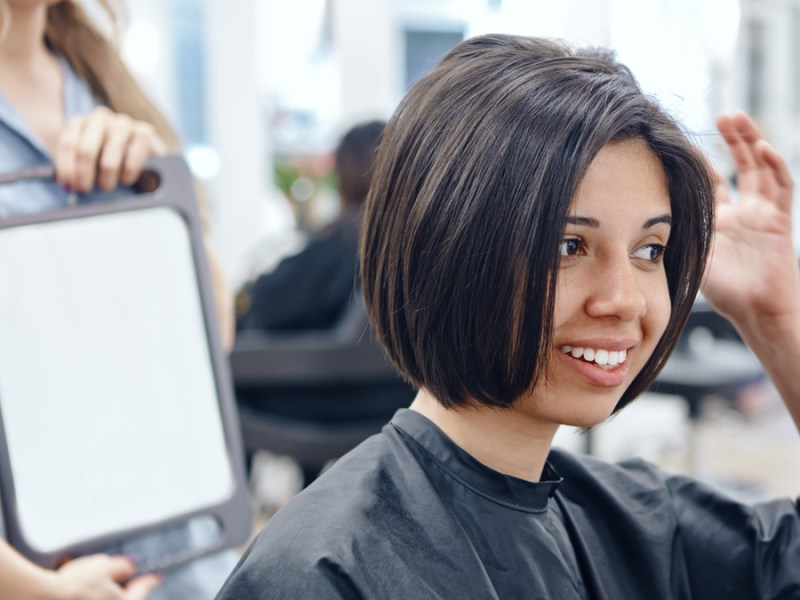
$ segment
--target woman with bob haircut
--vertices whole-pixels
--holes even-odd
[[[247,551],[220,594],[221,598],[517,599],[800,598],[800,521],[795,503],[786,499],[753,506],[741,504],[689,478],[668,474],[640,460],[611,464],[550,447],[559,424],[591,428],[647,390],[674,347],[697,294],[713,246],[713,260],[704,290],[712,305],[731,320],[764,363],[796,422],[800,424],[800,382],[793,372],[800,359],[800,279],[791,239],[792,182],[784,163],[743,113],[720,117],[718,125],[738,168],[739,202],[729,203],[726,189],[678,125],[639,88],[630,72],[603,49],[576,50],[558,41],[491,34],[462,42],[408,92],[385,130],[364,215],[361,245],[363,290],[372,323],[392,362],[420,391],[409,409],[400,410],[382,432],[360,445],[278,512]]]

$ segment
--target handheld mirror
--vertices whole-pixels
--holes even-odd
[[[62,210],[0,221],[0,493],[7,539],[19,552],[50,568],[65,557],[107,549],[120,541],[198,520],[212,522],[217,535],[205,547],[179,548],[169,555],[153,559],[142,570],[163,568],[211,551],[244,543],[250,531],[250,511],[244,479],[238,425],[225,356],[221,349],[192,179],[184,162],[175,156],[155,159],[146,167],[149,175],[158,179],[157,189],[112,201],[80,205]]]

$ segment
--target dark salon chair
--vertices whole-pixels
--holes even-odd
[[[260,449],[291,457],[300,465],[307,485],[328,462],[341,456],[381,428],[399,408],[408,406],[415,395],[413,389],[400,378],[372,336],[363,301],[359,295],[346,309],[334,328],[327,330],[290,333],[270,333],[252,330],[239,331],[230,359],[233,381],[239,409],[244,445],[249,456]]]
[[[760,363],[743,342],[730,322],[718,314],[705,301],[698,301],[691,311],[688,322],[676,349],[651,387],[649,391],[680,396],[686,403],[690,426],[690,446],[688,454],[689,469],[697,475],[699,455],[697,451],[698,427],[703,415],[703,406],[711,398],[722,399],[734,406],[743,390],[764,380],[766,376]]]

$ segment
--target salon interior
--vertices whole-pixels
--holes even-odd
[[[128,3],[128,24],[122,39],[123,54],[132,70],[181,134],[190,171],[208,190],[212,240],[233,289],[238,290],[259,273],[267,272],[335,219],[341,207],[331,176],[334,149],[342,133],[355,123],[389,117],[407,88],[460,40],[483,33],[498,32],[563,38],[576,44],[612,46],[645,88],[679,117],[722,174],[729,175],[734,167],[713,124],[716,114],[740,108],[753,115],[769,141],[786,157],[794,173],[800,176],[800,0],[349,0],[138,0]],[[639,455],[672,470],[685,471],[749,499],[796,493],[800,486],[800,441],[772,386],[734,334],[708,315],[700,298],[697,318],[683,338],[673,364],[656,387],[613,419],[589,432],[562,429],[555,443],[613,461]],[[249,494],[262,522],[302,486],[307,449],[322,447],[329,442],[329,463],[354,439],[311,427],[283,445],[247,440]],[[242,372],[235,363],[230,370],[234,389]]]

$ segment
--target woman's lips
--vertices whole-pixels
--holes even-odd
[[[559,353],[562,361],[581,376],[589,384],[601,387],[618,387],[624,384],[627,380],[629,372],[629,358],[627,350],[607,350],[603,348],[597,348],[569,346],[564,346]]]

